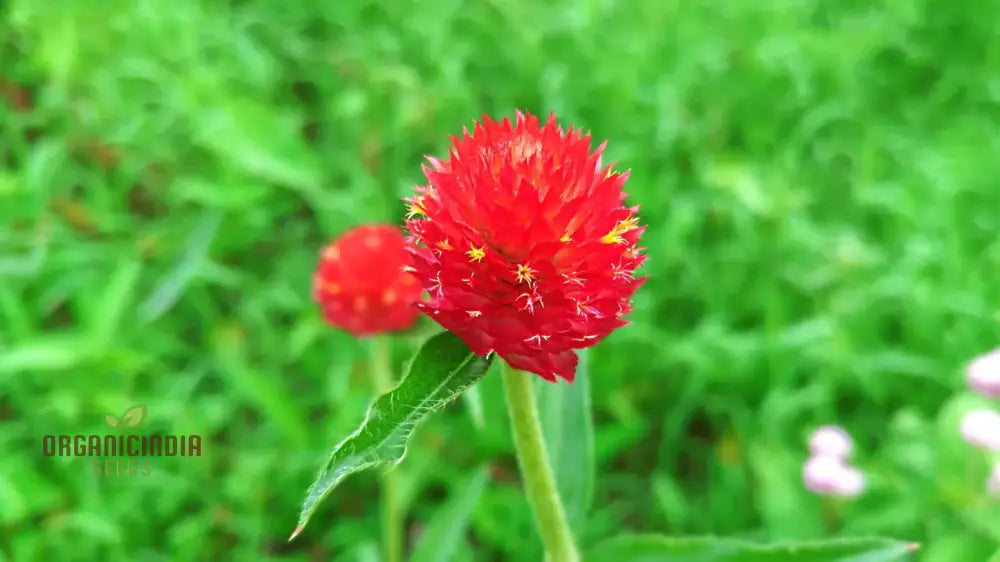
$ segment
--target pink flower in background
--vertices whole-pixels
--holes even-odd
[[[852,452],[853,444],[851,438],[845,430],[837,426],[828,425],[818,428],[812,435],[809,440],[809,448],[812,455],[821,456],[827,456],[843,460],[848,458]]]
[[[863,493],[865,486],[865,479],[860,470],[849,465],[847,461],[853,450],[853,441],[845,429],[835,425],[825,425],[816,429],[809,438],[808,445],[811,456],[804,464],[802,476],[805,487],[816,494],[846,497],[853,497]]]
[[[967,412],[961,422],[960,431],[964,439],[971,444],[984,449],[1000,451],[1000,413],[986,409],[978,409]]]
[[[987,489],[989,493],[998,498],[1000,498],[1000,460],[994,466],[992,472],[987,481]]]
[[[847,497],[853,497],[859,495],[864,489],[864,477],[859,470],[846,464],[840,458],[824,455],[817,455],[807,460],[803,468],[803,481],[807,489],[817,494]]]
[[[838,493],[843,496],[853,497],[861,494],[865,488],[865,480],[862,472],[858,469],[850,466],[846,466],[840,477]]]
[[[972,360],[967,367],[967,379],[970,387],[977,392],[988,397],[1000,397],[1000,347]]]

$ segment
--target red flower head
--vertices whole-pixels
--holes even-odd
[[[407,247],[414,256],[414,271],[430,294],[430,301],[417,305],[445,328],[457,334],[479,356],[494,352],[515,368],[530,371],[554,382],[557,376],[572,382],[578,358],[572,350],[593,346],[615,329],[629,323],[622,318],[631,310],[630,298],[645,279],[633,275],[644,259],[636,245],[644,228],[638,225],[637,207],[625,208],[622,188],[628,175],[600,165],[604,143],[591,153],[590,136],[572,128],[564,133],[552,115],[543,127],[535,116],[518,112],[514,125],[506,117],[500,124],[486,117],[461,139],[454,138],[447,162],[432,158],[423,168],[428,185],[416,187],[416,196],[405,200],[410,204]]]
[[[414,324],[419,310],[413,305],[419,300],[422,290],[415,277],[403,269],[412,263],[411,257],[404,248],[404,237],[399,228],[391,225],[364,225],[347,231],[325,248],[313,280],[313,298],[322,308],[326,322],[360,337],[386,332],[406,330]]]

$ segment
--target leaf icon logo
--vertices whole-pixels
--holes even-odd
[[[137,427],[146,417],[147,408],[145,404],[139,404],[141,405],[136,405],[126,410],[122,416],[121,421],[125,427]]]
[[[105,414],[105,421],[111,427],[121,431],[127,428],[136,427],[145,419],[148,407],[144,404],[139,404],[128,408],[119,418],[111,414]]]

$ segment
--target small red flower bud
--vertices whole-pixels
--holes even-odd
[[[404,236],[398,227],[380,224],[356,227],[344,233],[323,250],[319,264],[313,278],[313,298],[322,307],[325,321],[360,338],[379,333],[406,330],[413,325],[419,312],[414,305],[419,299],[422,291],[417,279],[409,272],[412,268],[410,255],[404,248]]]
[[[629,323],[623,317],[632,310],[630,298],[645,279],[634,274],[645,259],[637,245],[644,228],[638,224],[637,207],[623,207],[626,194],[621,190],[628,176],[600,163],[603,144],[591,152],[590,135],[574,129],[564,132],[551,115],[543,127],[535,116],[518,112],[515,124],[507,118],[498,123],[486,117],[461,139],[453,138],[448,160],[431,159],[423,168],[428,184],[417,188],[409,203],[407,248],[413,253],[416,273],[431,299],[417,306],[461,339],[480,357],[494,351],[511,366],[555,381],[557,376],[572,382],[578,360],[573,350],[593,346],[617,328]]]

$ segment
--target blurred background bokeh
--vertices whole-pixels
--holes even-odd
[[[631,530],[773,539],[876,534],[922,542],[925,561],[982,561],[1000,545],[999,503],[983,494],[988,461],[957,436],[958,415],[976,399],[965,390],[964,362],[1000,343],[1000,8],[997,3],[724,0],[716,2],[513,1],[319,2],[168,0],[3,0],[0,4],[0,560],[378,560],[378,479],[373,473],[354,476],[325,502],[301,539],[285,543],[324,451],[357,426],[372,395],[366,346],[323,324],[309,292],[320,247],[350,226],[371,221],[399,222],[424,154],[445,154],[448,138],[485,113],[500,118],[520,108],[588,128],[630,175],[628,203],[641,205],[649,282],[638,292],[632,326],[618,331],[590,353],[598,473],[595,500],[583,543]],[[459,401],[421,427],[400,473],[411,542],[480,466],[489,466],[489,483],[471,511],[458,561],[537,560],[541,551],[521,492],[497,372],[480,383],[482,428],[466,402]],[[80,459],[42,457],[41,435],[108,432],[103,415],[138,403],[147,404],[149,429],[206,436],[203,458],[156,459],[148,476],[98,479]],[[851,432],[869,488],[857,499],[831,503],[804,490],[801,475],[810,430],[836,422]],[[393,343],[396,368],[435,327],[427,320]]]

